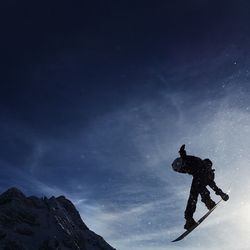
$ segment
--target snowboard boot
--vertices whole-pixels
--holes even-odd
[[[209,200],[206,200],[205,204],[206,206],[209,210],[213,209],[216,205],[216,203],[211,199],[207,199]]]
[[[188,230],[193,227],[193,226],[197,224],[197,222],[192,218],[188,219],[186,219],[186,222],[184,226],[184,229]]]
[[[222,196],[220,197],[225,201],[227,201],[229,199],[229,195],[225,193],[220,189],[216,192],[216,195]]]

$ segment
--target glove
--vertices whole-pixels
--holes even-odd
[[[179,153],[185,150],[185,144],[183,144],[180,149],[179,152]]]
[[[185,156],[186,154],[185,148],[185,144],[183,144],[180,148],[179,153],[181,157]]]

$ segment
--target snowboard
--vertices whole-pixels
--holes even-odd
[[[189,234],[203,222],[215,209],[222,200],[222,198],[216,205],[203,216],[197,221],[197,224],[196,224],[189,229],[187,230],[177,238],[171,242],[176,242],[181,240],[187,236]]]

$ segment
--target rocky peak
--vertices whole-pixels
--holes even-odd
[[[7,191],[0,195],[0,249],[41,250],[67,250],[71,249],[80,250],[114,250],[102,237],[89,230],[82,220],[78,212],[71,201],[70,201],[63,196],[47,198],[39,198],[34,196],[26,197],[21,191],[16,188],[10,188]]]
[[[14,187],[13,187],[11,188],[10,188],[6,191],[0,195],[0,199],[3,198],[19,198],[23,199],[27,197],[18,189]]]

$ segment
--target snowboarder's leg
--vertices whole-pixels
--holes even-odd
[[[191,186],[190,193],[186,208],[185,213],[186,224],[184,226],[185,229],[189,229],[191,227],[196,223],[194,219],[193,220],[193,215],[196,209],[196,205],[198,197],[199,192],[198,187],[198,183],[196,179],[193,179],[192,185]]]
[[[225,201],[227,201],[229,198],[228,194],[224,193],[216,184],[214,180],[211,180],[208,185],[215,191],[215,194],[221,196],[221,198]]]
[[[206,207],[210,210],[217,204],[211,199],[209,190],[207,189],[205,185],[201,185],[200,190],[201,200],[204,204],[205,202]]]

